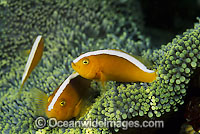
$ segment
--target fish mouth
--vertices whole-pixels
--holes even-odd
[[[71,62],[72,69],[73,68],[76,72],[78,69],[80,67],[73,62]]]
[[[74,62],[71,62],[72,67],[73,66],[76,66]]]

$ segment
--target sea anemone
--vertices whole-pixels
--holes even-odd
[[[5,4],[0,6],[2,20],[0,24],[0,61],[0,75],[1,79],[0,84],[0,131],[4,133],[46,133],[54,133],[58,132],[63,133],[110,133],[114,130],[107,128],[53,128],[47,127],[38,130],[34,124],[36,117],[36,107],[34,102],[31,98],[35,97],[28,91],[34,87],[43,91],[49,95],[53,92],[62,81],[73,72],[70,64],[73,59],[85,52],[102,49],[119,49],[127,52],[131,54],[140,54],[154,63],[153,68],[157,68],[158,74],[156,81],[149,83],[126,83],[108,82],[106,86],[107,91],[96,98],[90,109],[80,120],[101,120],[105,119],[110,120],[120,121],[131,119],[138,117],[146,117],[150,119],[159,118],[169,112],[173,112],[178,110],[178,106],[183,104],[186,94],[187,86],[196,68],[200,67],[200,23],[196,23],[192,29],[189,29],[181,35],[177,35],[172,41],[158,49],[152,50],[148,39],[141,34],[142,25],[141,21],[139,4],[137,0],[129,1],[120,1],[114,4],[114,0],[82,1],[76,1],[72,0],[66,1],[50,1],[46,0],[40,1],[18,1],[10,0]],[[19,91],[20,82],[27,57],[18,55],[24,50],[29,48],[38,34],[44,35],[45,43],[45,49],[41,61],[35,69],[25,84],[20,99],[14,95]],[[115,125],[114,131],[120,131]],[[96,85],[92,85],[91,88],[96,88]],[[116,7],[119,7],[123,5],[118,11]],[[135,7],[129,6],[134,4]]]

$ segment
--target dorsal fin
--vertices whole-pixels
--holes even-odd
[[[147,59],[141,56],[130,54],[122,50],[115,49],[111,49],[109,50],[114,50],[123,52],[135,58],[142,63],[147,67],[152,67],[153,63]]]

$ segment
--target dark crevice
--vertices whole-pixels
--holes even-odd
[[[145,26],[144,31],[145,35],[149,36],[151,39],[151,43],[154,48],[156,47],[157,48],[161,46],[159,45],[166,44],[172,40],[175,36],[175,35],[183,33],[187,29],[192,28],[195,22],[197,22],[196,16],[197,18],[200,14],[200,3],[196,0],[189,0],[191,1],[185,0],[175,0],[165,1],[155,0],[151,1],[147,0],[141,0],[142,12],[143,12],[144,20],[144,24]]]

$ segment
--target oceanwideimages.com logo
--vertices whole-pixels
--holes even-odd
[[[143,121],[141,122],[137,120],[135,121],[112,121],[108,120],[105,118],[102,120],[97,120],[99,119],[93,120],[92,119],[81,121],[73,121],[75,120],[67,121],[57,121],[56,118],[51,118],[47,120],[43,117],[38,117],[35,121],[35,126],[40,129],[41,129],[47,126],[53,128],[57,127],[72,128],[80,127],[83,128],[111,128],[109,127],[116,128],[123,128],[121,129],[126,130],[129,128],[148,128],[146,127],[153,128],[164,128],[164,121]]]

